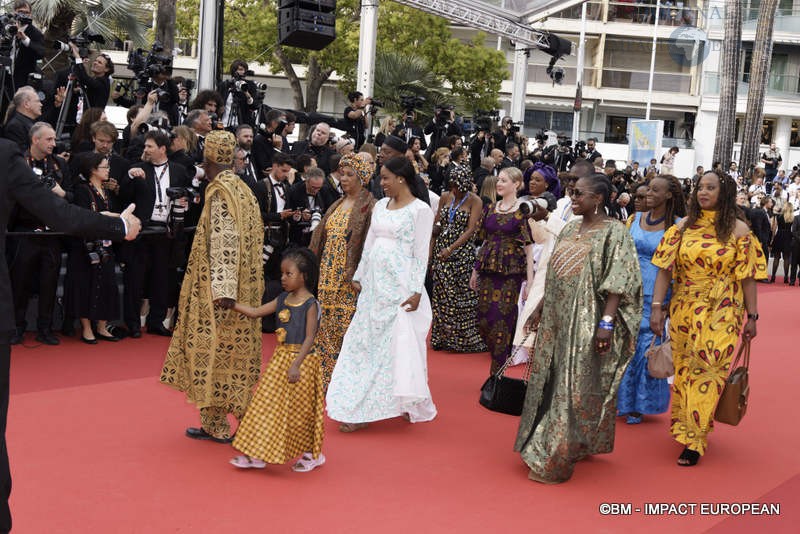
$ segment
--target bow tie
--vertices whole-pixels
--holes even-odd
[[[152,164],[154,168],[160,168],[165,166],[168,165],[168,161],[163,162],[165,163],[159,164]]]

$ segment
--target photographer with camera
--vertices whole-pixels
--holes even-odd
[[[6,122],[3,131],[3,136],[8,139],[16,143],[22,151],[27,150],[30,145],[30,133],[32,125],[41,117],[42,111],[42,103],[39,96],[33,88],[29,86],[24,86],[17,90],[9,107],[6,114]]]
[[[779,168],[782,162],[782,157],[779,149],[777,148],[776,143],[772,142],[769,148],[761,157],[761,162],[764,166],[766,174],[765,178],[766,190],[767,195],[771,194],[772,190],[772,185]]]
[[[318,166],[327,174],[331,172],[330,163],[331,156],[335,154],[335,150],[330,147],[330,127],[327,123],[319,122],[312,130],[308,140],[297,142],[293,148],[292,154],[296,157],[303,154],[307,154],[316,159]]]
[[[366,140],[366,133],[370,127],[370,116],[374,116],[378,109],[383,104],[378,101],[373,102],[371,97],[364,98],[364,94],[358,91],[348,93],[348,98],[350,105],[346,107],[343,114],[347,132],[354,141],[356,151]]]
[[[11,65],[14,87],[18,89],[28,84],[28,78],[31,73],[38,72],[37,61],[43,58],[45,53],[44,37],[40,30],[33,25],[31,4],[26,0],[16,0],[13,7],[16,20],[16,32],[13,39],[10,57],[12,61]]]
[[[264,116],[264,122],[258,126],[258,131],[253,140],[252,154],[255,166],[257,180],[263,179],[266,175],[267,170],[271,167],[273,158],[276,153],[286,152],[283,136],[282,136],[289,124],[286,115],[282,110],[272,109]]]
[[[71,237],[68,248],[67,275],[65,285],[65,315],[80,318],[81,328],[81,340],[88,344],[97,344],[98,339],[113,342],[120,340],[109,329],[109,322],[118,318],[119,312],[119,296],[116,281],[114,252],[111,241],[94,239],[90,240]],[[76,169],[82,180],[76,185],[73,203],[83,208],[96,212],[114,212],[113,203],[109,195],[107,184],[111,165],[104,155],[98,152],[87,152],[82,155]],[[96,334],[92,327],[93,321],[97,322]]]
[[[432,155],[436,148],[447,146],[447,139],[451,136],[463,137],[463,132],[455,120],[454,106],[447,104],[442,104],[435,107],[434,112],[434,116],[424,128],[424,134],[431,135],[430,143],[425,154],[426,159],[430,161]]]
[[[286,208],[295,211],[289,220],[289,241],[291,246],[302,247],[308,247],[311,240],[311,234],[319,223],[328,206],[323,203],[323,197],[319,194],[325,179],[325,173],[318,166],[306,170],[304,174],[304,180],[299,180],[290,188],[287,199]]]
[[[125,244],[121,253],[124,264],[123,275],[125,290],[123,298],[124,320],[132,338],[140,337],[140,314],[142,297],[146,295],[150,298],[150,310],[146,321],[148,333],[166,336],[172,335],[163,325],[168,304],[170,275],[173,270],[171,256],[176,248],[184,247],[184,242],[168,238],[168,221],[178,213],[182,217],[189,208],[188,195],[173,199],[170,190],[176,188],[183,190],[190,189],[191,182],[183,165],[168,160],[167,151],[171,141],[166,133],[154,130],[145,134],[142,162],[132,166],[128,173],[130,179],[120,191],[124,202],[136,202],[135,215],[141,220],[144,227],[155,232],[144,235],[134,242]],[[146,291],[144,286],[145,278],[150,282]]]
[[[50,345],[59,345],[59,339],[52,333],[52,321],[61,262],[61,242],[59,237],[31,236],[21,236],[9,238],[9,271],[14,292],[13,296],[16,331],[10,344],[20,343],[26,328],[26,315],[31,285],[31,276],[38,275],[38,290],[37,341]],[[67,179],[69,175],[65,161],[52,154],[55,144],[55,132],[48,123],[38,122],[31,127],[31,147],[25,154],[25,161],[44,186],[53,194],[69,202],[72,200],[72,188]],[[43,221],[21,206],[15,206],[10,219],[9,230],[19,232],[44,232],[50,229]]]
[[[248,75],[253,76],[253,71],[249,70],[246,62],[240,59],[233,61],[230,67],[231,79],[222,81],[219,86],[219,94],[223,96],[224,112],[221,117],[223,125],[232,131],[239,125],[247,124],[254,125],[254,114],[260,103],[255,100],[258,88],[255,82],[246,79]]]
[[[520,146],[522,142],[522,137],[519,125],[515,124],[513,120],[510,116],[505,116],[501,121],[500,125],[492,134],[494,148],[497,148],[507,153],[507,143],[513,143]]]
[[[401,119],[401,123],[397,125],[393,133],[396,136],[406,141],[407,144],[410,144],[411,138],[416,137],[420,139],[421,146],[421,150],[427,151],[428,145],[422,128],[415,123],[416,114],[413,108],[406,108]],[[420,105],[425,100],[421,99]]]
[[[475,133],[469,142],[470,162],[471,169],[475,172],[481,165],[482,160],[489,156],[494,146],[494,139],[490,132],[489,124],[476,123]]]
[[[70,41],[69,46],[75,61],[75,67],[73,71],[76,75],[81,88],[82,102],[82,109],[88,109],[92,107],[104,108],[108,103],[111,87],[111,77],[114,73],[114,65],[110,57],[104,53],[99,53],[89,65],[89,57],[82,57],[80,48],[74,42]]]

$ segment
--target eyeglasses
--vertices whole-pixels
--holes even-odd
[[[99,169],[110,169],[110,166],[108,165],[100,165],[96,168]]]

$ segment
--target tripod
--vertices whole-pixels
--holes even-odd
[[[12,59],[6,55],[0,55],[0,117],[5,115],[7,109],[13,99],[13,79],[11,73]]]

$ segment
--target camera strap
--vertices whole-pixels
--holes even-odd
[[[155,173],[155,169],[159,166],[153,165],[154,169],[154,178],[156,178],[156,189],[158,201],[158,207],[159,211],[166,207],[163,203],[163,194],[161,188],[161,182],[168,169],[168,161],[161,166],[163,167],[157,179]]]

